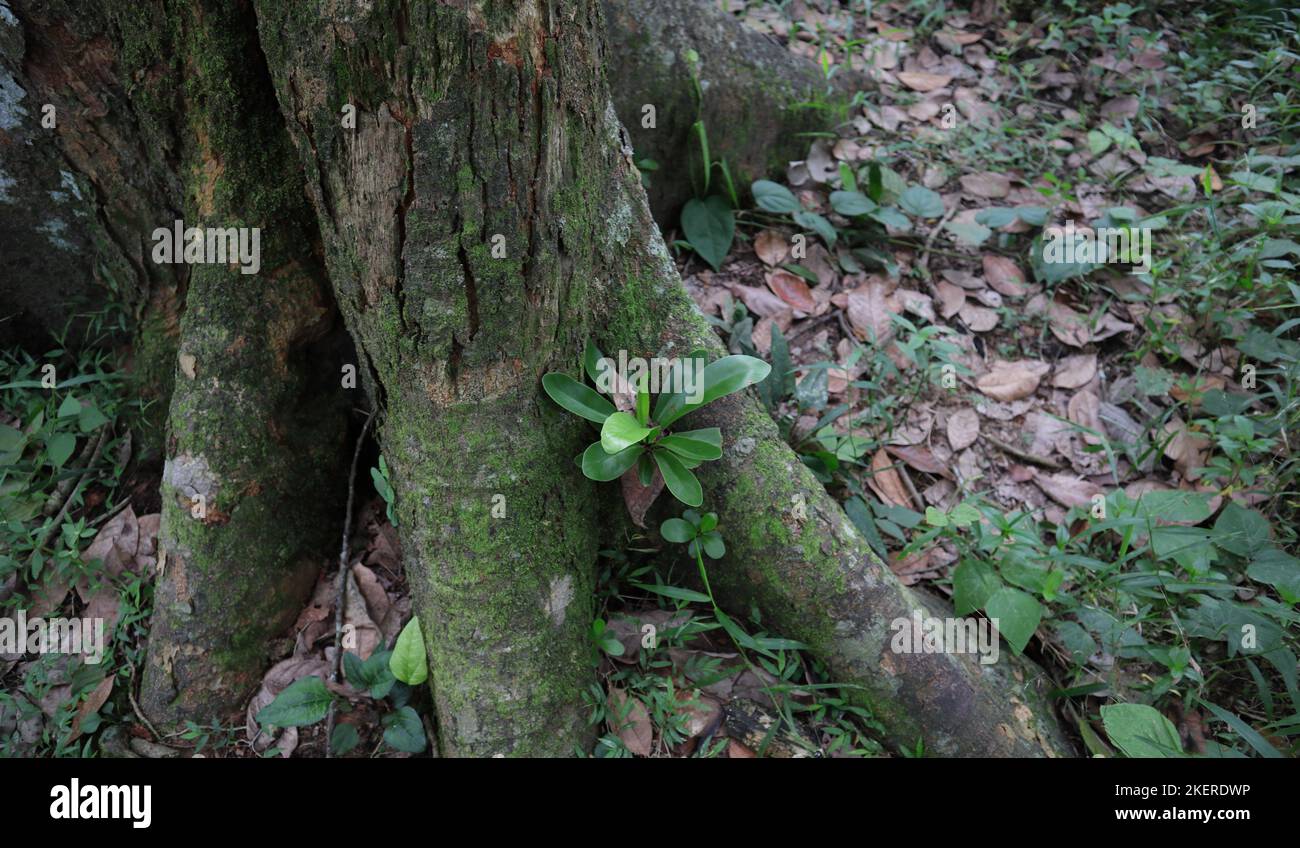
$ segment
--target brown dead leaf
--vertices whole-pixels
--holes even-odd
[[[754,244],[755,251],[761,261],[770,266],[775,266],[785,260],[789,253],[789,243],[783,234],[774,230],[764,230],[756,236]]]
[[[993,199],[1006,197],[1009,193],[1011,188],[1010,179],[1005,175],[988,171],[964,175],[960,179],[963,189],[968,193],[979,197]]]
[[[1048,474],[1034,469],[1034,481],[1042,491],[1054,500],[1066,507],[1086,506],[1090,505],[1094,496],[1105,492],[1099,486],[1085,479],[1065,473]]]
[[[1100,398],[1092,392],[1087,390],[1082,390],[1073,395],[1068,404],[1067,415],[1069,420],[1098,434],[1104,433],[1104,426],[1100,418]],[[1095,445],[1103,443],[1100,435],[1095,436],[1087,432],[1080,434],[1086,443]]]
[[[940,300],[940,314],[943,318],[947,319],[958,313],[961,308],[965,303],[965,291],[960,287],[944,280],[940,280],[936,285]]]
[[[1057,364],[1052,382],[1054,386],[1067,389],[1075,389],[1080,388],[1088,383],[1097,375],[1097,359],[1095,354],[1077,354],[1060,360]]]
[[[947,477],[951,477],[951,472],[946,463],[937,459],[929,449],[920,446],[888,445],[887,450],[894,456],[914,468],[925,473]]]
[[[867,480],[868,484],[884,503],[902,507],[911,507],[910,496],[897,470],[892,467],[894,463],[884,449],[878,449],[871,461],[872,475]]]
[[[990,287],[1002,295],[1013,297],[1018,297],[1026,294],[1025,277],[1023,273],[1014,261],[1006,257],[992,254],[985,254],[982,258],[984,274]]]
[[[636,466],[635,465],[621,476],[620,481],[624,499],[630,518],[637,527],[646,528],[644,521],[645,515],[664,488],[665,482],[656,466],[651,484],[647,487],[641,484]]]
[[[980,430],[979,414],[973,409],[965,408],[956,411],[949,415],[947,423],[947,435],[950,446],[955,451],[961,451],[973,444],[978,438]]]
[[[1051,369],[1046,363],[1036,360],[1018,360],[1007,362],[997,362],[990,372],[978,378],[976,385],[982,393],[998,401],[1008,402],[1027,397],[1035,392],[1042,378]]]
[[[850,324],[861,340],[871,341],[878,346],[884,346],[894,336],[894,327],[886,301],[885,286],[881,280],[869,279],[856,289],[848,293],[847,316]]]
[[[974,332],[987,332],[994,329],[998,324],[1000,315],[994,310],[967,302],[959,309],[958,314],[964,323]]]
[[[791,309],[783,300],[764,288],[733,284],[730,288],[733,295],[741,299],[750,311],[761,317],[773,317]]]
[[[813,314],[817,308],[817,304],[806,281],[797,275],[781,269],[777,269],[769,272],[764,276],[770,289],[783,301],[791,307],[807,314]]]
[[[651,753],[653,741],[653,724],[646,708],[640,700],[634,697],[629,697],[621,688],[610,686],[608,700],[611,712],[610,723],[615,726],[618,737],[631,752],[639,756],[646,757]]]
[[[950,83],[954,77],[946,74],[934,74],[922,72],[915,72],[901,71],[896,74],[899,81],[912,90],[922,92],[930,92],[942,88]]]
[[[115,675],[110,674],[104,678],[96,688],[88,695],[78,708],[71,725],[71,734],[68,741],[76,740],[81,734],[81,726],[84,721],[96,713],[106,702],[110,695],[114,685]]]

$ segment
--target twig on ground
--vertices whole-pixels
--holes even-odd
[[[127,664],[130,671],[130,683],[128,687],[128,699],[136,716],[150,732],[156,741],[161,743],[164,738],[144,714],[139,705],[135,696],[136,676],[136,670],[134,664],[128,659]]]
[[[1015,447],[990,435],[983,435],[980,437],[986,440],[1005,453],[1021,460],[1056,470],[1060,469],[1061,465],[1053,459],[1028,452]]]
[[[348,479],[348,492],[339,561],[338,583],[334,627],[334,658],[330,673],[330,683],[338,683],[342,662],[341,641],[344,607],[346,599],[347,574],[352,515],[355,492],[355,476],[360,453],[366,436],[375,414],[373,409],[368,415],[356,442]],[[335,706],[332,698],[328,709],[325,745],[326,758],[332,758],[332,739],[335,715]]]

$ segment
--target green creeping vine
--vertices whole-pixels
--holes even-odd
[[[754,357],[733,354],[705,366],[696,392],[689,395],[681,391],[659,393],[652,412],[645,371],[635,385],[635,414],[618,410],[611,401],[591,387],[561,372],[545,374],[542,381],[546,393],[561,407],[601,427],[600,438],[575,459],[587,478],[601,482],[616,480],[635,465],[641,485],[650,485],[657,467],[671,493],[687,506],[700,506],[703,500],[701,485],[691,470],[704,461],[721,458],[721,433],[718,427],[676,432],[667,428],[683,416],[717,399],[763,381],[770,371],[770,365]],[[584,355],[584,369],[595,385],[601,386],[602,367],[610,362],[588,341]],[[703,352],[692,353],[690,360],[704,360]]]

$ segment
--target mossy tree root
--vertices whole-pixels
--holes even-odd
[[[237,265],[210,262],[192,266],[170,412],[159,543],[161,569],[140,700],[143,709],[159,726],[227,718],[253,693],[268,661],[268,642],[286,632],[309,594],[338,526],[348,398],[340,380],[341,356],[331,334],[337,320],[313,246],[317,239],[294,152],[283,127],[258,46],[252,16],[220,0],[198,0],[184,24],[172,30],[192,72],[180,119],[187,124],[181,171],[186,181],[185,226],[235,228],[260,229],[260,271],[245,275]]]

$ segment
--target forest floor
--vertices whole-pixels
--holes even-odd
[[[723,6],[832,75],[852,70],[875,82],[779,179],[753,185],[753,205],[723,195],[732,228],[664,227],[689,291],[734,352],[765,357],[774,371],[760,392],[787,438],[898,577],[950,597],[958,613],[997,618],[1007,648],[1033,657],[1055,679],[1058,710],[1083,753],[1099,755],[1295,756],[1300,726],[1296,462],[1290,442],[1300,421],[1300,288],[1295,281],[1300,215],[1296,30],[1239,3],[1164,19],[1158,4],[1025,9],[1012,17],[983,0],[962,11],[937,3],[729,2]],[[100,666],[0,655],[0,754],[85,755],[96,732],[103,750],[226,756],[323,756],[324,724],[274,731],[255,719],[289,685],[332,665],[336,571],[325,574],[244,717],[157,741],[128,698],[145,644],[157,517],[156,478],[125,476],[131,440],[119,430],[93,453],[101,422],[133,414],[108,361],[93,360],[73,406],[49,407],[48,393],[8,394],[0,452],[51,443],[26,479],[9,479],[38,515],[56,483],[94,471],[48,562],[14,562],[46,585],[38,609],[112,618],[110,660]],[[874,720],[805,653],[776,639],[742,657],[682,575],[652,575],[655,541],[637,536],[601,555],[600,681],[589,697],[599,756],[884,756]],[[406,756],[424,749],[428,719],[411,722],[426,696],[387,675],[388,650],[411,610],[395,531],[385,516],[381,470],[362,471],[345,624],[349,662],[334,749],[355,756]],[[1082,246],[1099,227],[1139,234],[1128,257],[1043,256],[1055,237]],[[1,389],[40,378],[34,363],[13,357],[0,372]],[[32,533],[19,511],[6,510],[7,533]],[[660,634],[654,649],[640,644],[646,623]],[[687,163],[656,163],[646,178]]]

